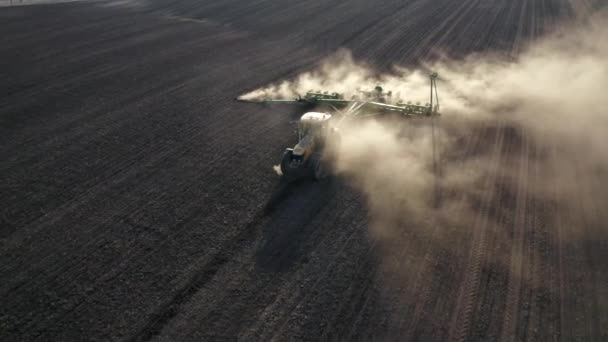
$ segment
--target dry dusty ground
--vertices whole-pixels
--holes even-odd
[[[300,109],[264,108],[236,103],[233,98],[256,87],[306,71],[341,46],[352,50],[355,57],[382,69],[394,64],[412,66],[431,57],[437,47],[456,56],[487,50],[516,56],[524,44],[583,10],[594,11],[593,1],[535,0],[289,1],[285,0],[169,1],[87,2],[0,8],[0,340],[270,340],[306,339],[481,340],[608,340],[608,256],[606,220],[607,195],[605,169],[571,194],[576,204],[566,208],[527,192],[530,184],[556,170],[535,164],[538,159],[560,159],[559,153],[536,145],[525,133],[495,122],[472,130],[462,141],[462,155],[483,149],[493,154],[496,171],[483,179],[490,191],[477,202],[475,224],[465,230],[439,225],[423,231],[405,223],[389,248],[371,235],[364,197],[340,178],[326,185],[307,182],[281,186],[271,167],[294,138],[289,122],[301,115]],[[517,164],[516,186],[508,186],[500,164],[508,162]]]

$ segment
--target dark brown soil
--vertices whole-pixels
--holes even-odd
[[[598,172],[592,183],[583,182],[575,194],[579,206],[559,207],[554,199],[532,196],[528,186],[554,170],[537,167],[538,158],[559,158],[558,152],[542,150],[524,135],[497,124],[473,130],[462,141],[464,155],[483,149],[495,154],[496,172],[485,179],[489,192],[477,200],[475,224],[463,231],[440,225],[424,232],[404,225],[391,248],[371,234],[365,198],[343,180],[281,184],[271,167],[294,138],[290,122],[302,114],[300,108],[247,106],[232,100],[242,93],[310,69],[342,46],[381,71],[395,64],[415,66],[444,52],[456,56],[491,50],[514,56],[530,41],[575,15],[568,0],[289,1],[285,0],[168,1],[86,2],[0,8],[0,341],[33,340],[279,340],[469,340],[608,341],[608,255],[606,218],[607,198],[596,190],[607,185],[605,173]],[[508,184],[500,164],[515,163],[519,172]],[[590,6],[602,6],[601,2],[583,1]]]

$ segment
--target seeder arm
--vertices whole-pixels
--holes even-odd
[[[331,106],[342,107],[354,102],[349,100],[337,99],[308,98],[299,97],[295,99],[246,99],[238,98],[235,100],[242,102],[269,104],[275,103],[294,104],[319,105],[326,105]]]
[[[365,104],[369,109],[383,111],[398,112],[404,115],[429,116],[435,115],[439,115],[436,110],[433,110],[430,106],[426,106],[406,104],[402,104],[392,105],[383,103],[375,102],[369,102]]]
[[[236,98],[236,100],[241,102],[256,103],[266,104],[275,103],[286,103],[291,104],[304,103],[308,102],[303,99],[299,98],[293,99],[248,99]]]

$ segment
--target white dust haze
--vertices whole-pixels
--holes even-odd
[[[481,53],[457,60],[447,58],[423,66],[424,71],[395,67],[391,73],[379,74],[371,67],[353,59],[347,51],[341,51],[314,70],[282,82],[242,95],[247,99],[292,98],[311,90],[336,91],[350,97],[361,87],[371,88],[379,84],[395,93],[394,100],[427,103],[429,94],[428,71],[437,71],[441,116],[433,122],[428,118],[397,120],[351,119],[339,127],[341,137],[334,165],[338,176],[363,194],[368,208],[370,243],[379,262],[376,276],[388,308],[397,308],[388,326],[406,327],[412,332],[417,318],[425,314],[454,313],[450,336],[459,335],[469,315],[457,308],[478,305],[473,299],[489,296],[500,301],[501,291],[506,291],[505,297],[516,296],[522,289],[540,286],[549,293],[554,290],[543,282],[531,283],[541,272],[527,278],[522,268],[525,263],[532,273],[545,266],[553,272],[562,265],[543,258],[568,252],[591,241],[606,241],[608,213],[608,17],[605,13],[596,15],[577,27],[566,27],[531,43],[515,59],[495,53]],[[455,298],[437,302],[436,312],[423,312],[433,300],[436,290]],[[481,281],[491,281],[499,287],[481,290]],[[506,281],[510,287],[501,290],[500,285]],[[506,314],[518,309],[505,307]]]
[[[293,80],[288,80],[252,91],[239,97],[244,100],[261,100],[270,98],[291,99],[304,95],[308,91],[327,91],[341,93],[347,99],[358,94],[360,90],[371,90],[377,85],[381,85],[387,90],[393,90],[393,101],[399,100],[417,102],[423,102],[428,100],[428,75],[418,70],[414,71],[396,67],[394,74],[378,74],[370,67],[354,60],[350,52],[344,49],[339,51],[333,56],[327,59],[318,69],[301,74]]]
[[[491,179],[497,172],[506,175],[502,181],[516,189],[520,144],[529,144],[535,152],[533,158],[541,173],[540,181],[528,182],[526,190],[535,196],[568,202],[571,193],[584,187],[600,196],[608,190],[603,180],[608,169],[608,153],[606,149],[608,133],[608,16],[604,13],[593,16],[583,26],[566,28],[531,43],[515,61],[495,53],[474,55],[458,60],[445,59],[424,66],[424,70],[439,72],[438,86],[442,117],[436,120],[435,159],[429,118],[402,123],[351,120],[340,127],[342,137],[335,172],[343,175],[365,194],[370,208],[373,230],[380,236],[390,236],[406,221],[409,226],[449,225],[456,226],[469,226],[479,215],[476,204],[495,190]],[[343,93],[347,99],[362,87],[372,89],[376,84],[394,92],[393,100],[427,103],[429,94],[428,71],[412,70],[396,66],[390,74],[379,74],[366,64],[355,61],[347,51],[340,51],[317,69],[288,80],[244,94],[243,99],[293,98],[310,90],[320,90]],[[508,127],[516,136],[507,135],[505,144],[515,151],[498,161],[502,152],[493,136],[488,136],[488,126],[498,130]],[[481,137],[481,147],[472,152],[468,149]]]

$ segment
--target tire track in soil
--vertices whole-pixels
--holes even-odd
[[[397,331],[401,332],[401,336],[405,340],[411,340],[415,338],[418,325],[423,319],[423,315],[429,315],[433,308],[428,308],[430,299],[436,284],[432,282],[442,282],[441,277],[436,274],[429,274],[430,279],[426,282],[422,281],[418,277],[415,286],[420,289],[414,293],[417,293],[412,316],[407,316],[402,314],[398,321],[398,327]],[[461,155],[456,159],[451,161],[452,165],[456,165],[460,162],[464,162],[469,156],[473,154],[481,141],[483,136],[488,131],[489,125],[488,121],[484,123],[472,131],[476,134],[467,136],[464,146],[461,150]],[[439,227],[440,222],[434,222],[432,234],[429,238],[430,242],[427,247],[423,259],[429,263],[449,263],[450,261],[443,255],[441,250],[437,251],[433,244],[438,237],[439,230],[443,230],[445,227]],[[460,199],[455,203],[456,207],[464,206],[467,199],[465,196],[460,196]],[[440,156],[439,168],[439,175],[444,172]],[[441,188],[439,191],[439,201],[441,204]],[[447,196],[457,195],[453,192]],[[421,267],[421,270],[425,269]]]
[[[530,278],[528,287],[530,291],[530,314],[524,338],[528,340],[538,340],[544,338],[557,336],[551,330],[550,322],[545,321],[551,312],[544,312],[549,303],[551,295],[551,277],[548,271],[551,266],[551,260],[549,252],[553,247],[549,244],[550,233],[546,228],[551,224],[550,217],[554,215],[547,214],[549,205],[539,200],[538,194],[531,190],[529,192],[529,210],[528,221],[526,225],[529,229],[530,251]],[[529,177],[531,184],[539,184],[542,180],[540,177],[540,164],[538,152],[538,147],[535,143],[531,149],[530,154],[532,161],[530,164]]]
[[[567,317],[567,295],[570,291],[566,276],[566,262],[564,254],[569,254],[567,246],[568,242],[564,243],[567,238],[566,230],[566,226],[572,222],[570,218],[570,207],[562,204],[559,211],[556,216],[557,247],[559,290],[559,330],[560,336],[573,336],[573,332],[571,326],[571,317]],[[560,165],[559,160],[559,154],[556,144],[552,146],[551,157],[552,165]],[[561,190],[556,183],[555,194],[555,202],[560,203]],[[570,172],[572,167],[568,165],[567,167]]]
[[[512,236],[509,266],[510,265],[508,286],[506,296],[506,302],[502,332],[500,340],[507,341],[517,340],[517,328],[520,327],[518,314],[520,311],[520,296],[523,277],[526,273],[525,265],[527,265],[524,247],[526,230],[529,228],[526,224],[526,210],[528,193],[529,149],[529,143],[523,131],[522,132],[522,145],[520,153],[519,169],[517,180],[516,205],[513,224],[511,228]]]
[[[208,282],[213,278],[220,268],[229,261],[229,256],[235,251],[239,251],[245,248],[255,240],[255,236],[259,233],[259,229],[255,229],[264,218],[264,214],[261,210],[249,224],[242,229],[235,237],[231,239],[202,267],[193,273],[189,280],[173,295],[171,299],[163,304],[148,318],[147,323],[128,339],[130,340],[141,341],[147,341],[158,335],[171,319],[176,316],[181,306],[188,301]]]
[[[359,257],[365,261],[356,267],[355,275],[348,285],[346,289],[340,296],[344,298],[326,322],[320,333],[319,340],[329,340],[334,339],[339,336],[346,336],[346,333],[352,333],[355,329],[370,297],[365,295],[372,289],[375,279],[375,263],[374,252],[377,248],[377,239],[372,239],[369,243],[369,247]],[[357,226],[349,236],[347,241],[350,241],[357,230],[363,229],[363,226]],[[354,322],[348,329],[343,329],[344,322]],[[361,276],[365,279],[363,284],[354,284]],[[345,251],[347,245],[340,248],[339,256]],[[303,298],[295,307],[296,309],[306,301]],[[320,277],[318,282],[313,285],[313,289],[320,283],[323,277]],[[329,270],[337,264],[335,264],[326,270],[328,276]]]
[[[585,170],[585,158],[577,156],[572,160],[573,176],[573,182],[578,190],[571,194],[572,203],[570,205],[571,213],[568,228],[571,239],[567,242],[572,252],[569,259],[571,263],[569,275],[571,284],[571,293],[567,303],[573,307],[565,312],[573,316],[569,319],[579,324],[573,328],[572,335],[577,338],[591,337],[592,340],[600,340],[601,330],[599,323],[601,314],[599,306],[606,303],[598,303],[599,298],[598,283],[605,286],[608,282],[601,282],[598,278],[598,272],[596,264],[599,260],[607,260],[599,255],[597,241],[603,237],[601,230],[597,230],[599,224],[603,225],[599,211],[594,211],[594,203],[598,200],[594,197],[596,190],[591,188],[593,181],[589,182],[589,177],[594,177]]]
[[[256,324],[252,327],[242,326],[250,321],[270,324],[286,304],[282,303],[278,308],[274,309],[281,301],[291,303],[293,299],[283,300],[281,293],[295,293],[301,290],[302,284],[298,279],[307,282],[308,280],[300,278],[306,274],[293,274],[289,279],[284,275],[272,276],[272,272],[263,270],[251,271],[251,264],[261,257],[250,253],[251,248],[233,252],[231,260],[237,260],[236,265],[237,269],[227,263],[226,268],[232,269],[227,275],[225,270],[220,279],[214,282],[213,286],[197,297],[195,301],[207,303],[202,307],[189,307],[178,319],[188,321],[196,320],[200,323],[203,334],[198,336],[209,338],[223,338],[228,335],[238,333],[239,338],[250,339],[269,339],[264,336],[263,326]],[[283,222],[286,218],[280,212],[289,203],[295,199],[290,197],[306,197],[299,200],[311,201],[320,194],[316,191],[305,191],[304,195],[294,194],[276,194],[280,197],[284,197],[285,203],[273,203],[274,211],[267,216],[259,225],[264,227],[289,225],[292,232],[304,231],[309,230],[311,235],[305,239],[315,241],[322,246],[329,237],[339,231],[323,229],[310,230],[319,217],[318,210],[334,212],[335,202],[328,197],[323,201],[329,201],[329,208],[325,208],[320,204],[314,204],[318,208],[311,212],[307,211],[303,217],[299,218],[296,226],[292,223]],[[161,335],[163,339],[174,339],[173,335],[180,333],[176,325]],[[353,208],[353,205],[347,205],[332,219],[338,221]],[[281,264],[283,259],[292,258],[286,249],[285,253],[273,258],[273,264]],[[220,298],[213,298],[205,299],[207,295],[213,295],[213,287],[218,287],[217,281],[223,281],[223,286],[219,283],[221,290],[213,296]],[[302,187],[319,186],[305,183],[296,185],[293,191],[303,191]],[[263,239],[258,238],[250,244],[264,244]],[[329,196],[335,196],[335,191],[329,191]],[[354,234],[359,228],[355,227],[350,235]],[[270,202],[276,202],[277,198],[271,197]],[[240,286],[244,283],[251,284],[245,287]],[[257,316],[261,321],[251,319]],[[288,276],[292,271],[286,270]],[[342,247],[341,252],[346,248]]]
[[[321,189],[326,196],[322,196],[319,192],[307,193],[304,200],[309,201],[307,205],[313,209],[304,213],[296,220],[297,224],[283,222],[284,217],[279,213],[281,205],[277,208],[277,215],[270,215],[264,224],[264,230],[268,229],[268,226],[289,226],[296,233],[302,232],[310,234],[306,239],[316,241],[322,245],[327,238],[330,232],[322,230],[306,231],[306,227],[314,226],[313,222],[317,220],[321,212],[329,209],[324,207],[323,203],[329,202],[330,208],[334,208],[333,199],[335,192]],[[234,297],[240,298],[239,302],[256,303],[255,306],[247,307],[233,315],[229,315],[231,321],[236,317],[251,317],[259,314],[259,311],[273,299],[267,296],[268,293],[274,293],[283,283],[274,277],[265,275],[272,272],[261,269],[262,277],[265,281],[258,281],[249,288],[242,290],[237,288],[241,285],[236,285],[236,294],[229,293],[219,303],[223,303],[214,311],[220,311],[222,307],[229,306]],[[273,255],[271,260],[261,252],[259,246],[253,257],[256,263],[271,263],[269,267],[288,268],[292,268],[288,264],[294,261],[288,260],[294,257],[288,250],[290,246],[286,246],[278,256]],[[212,311],[200,319],[206,319],[210,317],[211,321],[207,324],[217,328],[211,330],[222,336],[234,329],[240,331],[240,324],[236,325],[220,320],[214,320],[215,315]],[[246,282],[250,272],[245,269],[251,268],[249,263],[243,262],[241,267],[244,271]],[[257,244],[273,244],[272,242],[258,239]],[[296,185],[301,191],[301,186],[306,186],[306,183]],[[268,253],[263,246],[261,250]],[[318,187],[318,183],[310,186]],[[293,216],[287,220],[295,220]],[[290,240],[297,236],[289,236]],[[293,193],[286,196],[296,196]],[[285,198],[287,203],[291,198]],[[293,287],[298,282],[292,282]],[[257,266],[258,270],[264,266]],[[318,197],[324,197],[321,201]],[[316,199],[315,203],[311,203]]]
[[[455,310],[450,327],[449,340],[454,341],[463,341],[467,339],[470,332],[470,328],[475,302],[475,298],[478,291],[480,274],[483,262],[485,262],[486,244],[486,232],[489,214],[491,200],[493,195],[492,191],[485,192],[475,224],[472,228],[473,240],[468,260],[467,270],[461,285]],[[492,170],[486,182],[487,186],[486,189],[491,189],[496,181],[501,158],[501,152],[504,141],[504,123],[499,120],[494,143],[494,160]]]
[[[293,312],[297,310],[311,295],[315,293],[315,289],[320,286],[323,280],[327,278],[332,268],[334,268],[339,259],[335,257],[324,269],[317,278],[307,292],[303,295],[295,295],[291,298],[298,298],[290,301],[294,303],[283,313],[283,319],[279,321],[278,327],[268,340],[273,341],[280,340],[284,330],[286,329],[289,322],[292,318]],[[352,241],[352,237],[357,229],[361,227],[356,227],[348,236],[345,241],[339,249],[336,255],[340,255]],[[294,293],[298,293],[295,290]],[[371,252],[372,247],[370,247]]]
[[[281,307],[287,305],[287,313],[281,312],[281,318],[275,318],[271,320],[273,325],[280,327],[286,327],[289,325],[293,315],[296,311],[301,309],[301,305],[305,302],[301,298],[307,294],[293,295],[299,292],[302,292],[302,288],[308,288],[308,281],[305,279],[301,279],[304,275],[297,276],[290,280],[290,284],[286,286],[281,290],[281,294],[264,310],[264,317],[269,316],[276,316],[276,313],[282,311]],[[330,270],[338,265],[340,259],[347,249],[347,247],[351,247],[354,242],[354,237],[362,227],[357,225],[353,228],[351,233],[347,235],[346,240],[338,249],[335,254],[336,255],[328,265],[321,268],[321,275],[315,280],[311,282],[311,288],[316,292],[317,287],[330,277],[331,273]],[[263,341],[271,338],[276,335],[275,331],[276,327],[268,328],[264,329],[260,324],[256,324],[255,331],[258,331],[255,336]],[[361,258],[365,259],[367,255],[363,254]],[[292,303],[286,305],[285,303]]]
[[[560,336],[563,332],[563,327],[561,323],[562,311],[562,303],[561,299],[562,289],[562,276],[561,255],[562,251],[560,231],[561,228],[558,195],[557,189],[549,189],[547,197],[545,219],[545,231],[548,235],[547,259],[548,261],[548,278],[549,287],[548,308],[545,314],[546,322],[546,326],[549,327],[550,335],[554,340],[559,340]],[[537,158],[536,177],[540,182],[543,178],[556,179],[555,175],[554,156],[553,146],[549,145],[541,148],[537,144]]]

